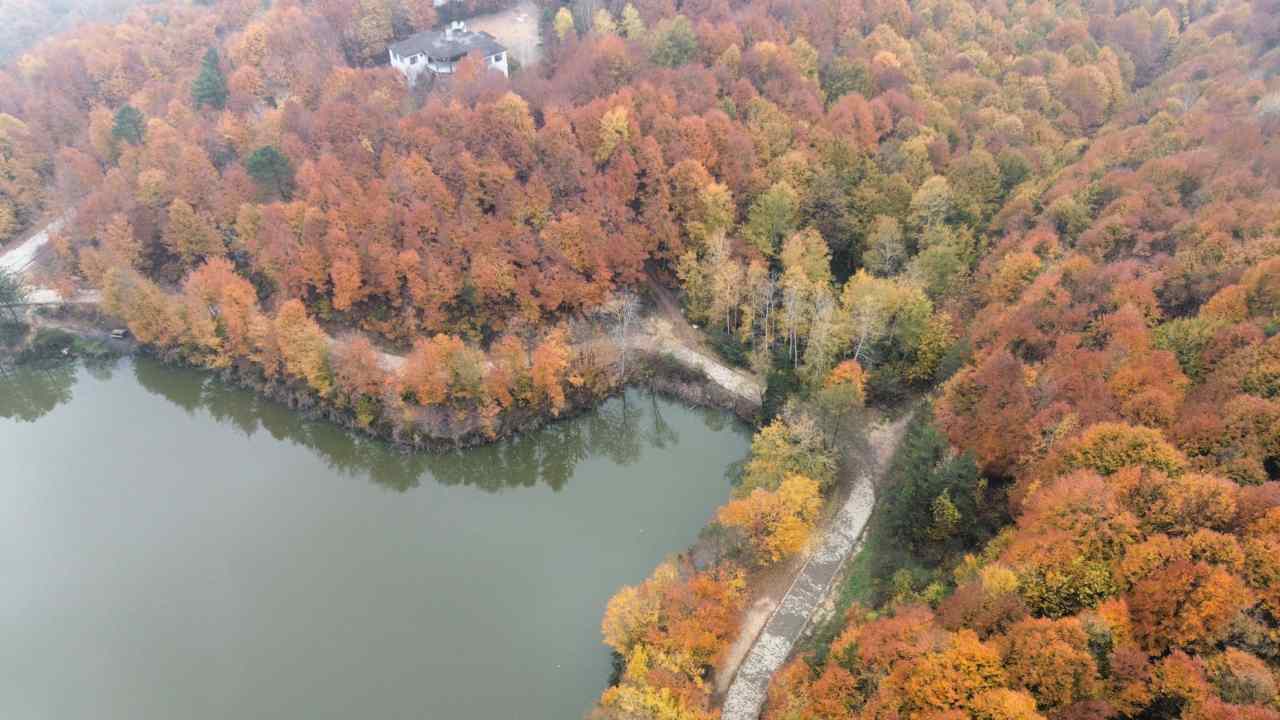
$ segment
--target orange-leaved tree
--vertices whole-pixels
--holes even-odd
[[[758,561],[766,564],[778,561],[803,549],[807,544],[821,509],[821,497],[818,483],[807,477],[793,473],[786,476],[776,490],[757,488],[747,495],[731,501],[719,510],[717,518],[724,526],[741,530]]]

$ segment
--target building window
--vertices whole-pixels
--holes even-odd
[[[409,63],[412,65],[416,65],[421,57],[420,55],[415,55],[409,58]]]
[[[498,53],[492,57],[492,62],[495,64],[502,62],[504,57],[503,53]]]

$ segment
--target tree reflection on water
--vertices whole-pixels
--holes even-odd
[[[34,422],[49,413],[58,406],[71,400],[79,374],[76,364],[72,362],[46,362],[36,365],[27,365],[3,371],[0,375],[0,419],[10,419],[22,422]]]
[[[249,391],[231,386],[206,373],[168,367],[145,358],[131,362],[138,385],[193,414],[205,413],[217,422],[234,426],[248,437],[264,430],[273,438],[308,448],[333,469],[350,476],[365,477],[378,484],[401,492],[418,486],[425,475],[442,484],[471,486],[492,492],[544,484],[556,491],[564,487],[580,463],[597,456],[625,466],[637,461],[646,447],[664,448],[679,443],[679,434],[663,415],[663,403],[651,393],[633,390],[605,402],[597,410],[576,418],[552,423],[539,430],[485,446],[442,452],[406,452],[377,439],[344,430],[330,423],[310,420],[279,403],[264,399]],[[710,429],[719,430],[732,420],[719,411],[696,411]]]

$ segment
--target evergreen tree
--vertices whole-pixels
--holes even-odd
[[[20,321],[14,306],[24,304],[28,298],[27,288],[19,274],[0,268],[0,306],[9,306],[9,312],[14,322]]]
[[[968,550],[988,539],[1002,518],[983,502],[984,484],[976,465],[969,454],[952,455],[948,442],[934,424],[931,409],[923,408],[912,422],[902,443],[895,454],[889,473],[896,479],[895,491],[888,499],[884,509],[883,522],[894,542],[914,553],[917,559],[933,564],[950,551]]]
[[[288,199],[292,192],[294,180],[294,171],[288,158],[273,146],[263,146],[254,151],[247,159],[245,163],[247,171],[264,190],[277,193],[280,197]]]
[[[192,87],[192,95],[197,110],[207,104],[216,109],[222,109],[225,105],[228,92],[226,79],[219,66],[219,57],[217,51],[211,47],[205,54],[200,71]]]
[[[112,135],[116,140],[122,140],[136,146],[141,145],[145,135],[145,118],[139,110],[130,105],[124,105],[115,113]]]

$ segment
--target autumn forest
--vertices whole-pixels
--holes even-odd
[[[58,28],[30,46],[6,38],[0,77],[0,247],[60,219],[34,283],[97,301],[151,355],[208,369],[356,429],[414,446],[445,430],[477,443],[595,405],[624,386],[671,374],[695,384],[699,374],[658,356],[639,363],[625,332],[637,301],[652,315],[668,296],[719,362],[762,385],[750,454],[695,550],[677,555],[610,600],[601,625],[615,673],[590,716],[599,720],[721,718],[719,680],[757,584],[805,556],[849,485],[852,442],[873,414],[902,422],[862,548],[832,589],[835,610],[815,626],[768,685],[766,720],[1081,720],[1166,718],[1280,720],[1280,1],[1265,0],[538,0],[542,59],[501,74],[468,56],[453,75],[411,87],[387,62],[388,45],[443,22],[509,8],[506,0],[193,0],[158,0]]]

